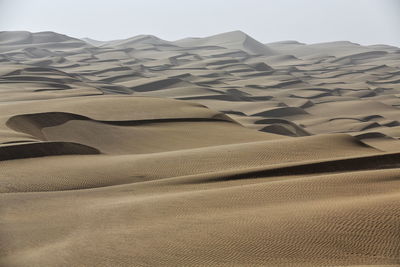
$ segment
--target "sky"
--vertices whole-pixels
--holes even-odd
[[[122,39],[141,34],[151,34],[166,40],[175,40],[187,37],[202,37],[240,29],[259,41],[266,43],[285,40],[295,40],[306,43],[313,43],[346,40],[366,45],[375,44],[387,44],[400,46],[400,0],[196,0],[87,0],[0,0],[0,31],[9,30],[25,30],[33,32],[46,31],[53,31],[79,38],[88,37],[99,40],[107,40]]]

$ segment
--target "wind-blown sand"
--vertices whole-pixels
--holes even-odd
[[[0,266],[301,266],[400,265],[400,48],[385,45],[361,46],[347,41],[307,45],[293,41],[264,44],[239,31],[203,38],[189,38],[172,42],[146,35],[106,42],[87,39],[82,40],[51,32],[0,32]]]

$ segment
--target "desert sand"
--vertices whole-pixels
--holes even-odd
[[[52,32],[0,32],[0,266],[363,266],[400,266],[400,48],[386,45],[365,46],[345,41],[311,44],[288,41],[264,44],[240,31],[230,32],[204,38],[188,38],[176,41],[167,41],[148,35],[106,42],[89,39],[79,39]]]

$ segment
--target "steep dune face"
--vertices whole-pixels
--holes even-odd
[[[64,35],[53,32],[44,32],[32,33],[24,31],[7,32],[1,31],[0,34],[0,52],[11,52],[18,53],[18,50],[29,48],[49,49],[54,51],[54,52],[58,49],[63,49],[68,50],[78,48],[90,47],[91,46],[81,40]]]
[[[397,266],[400,262],[399,216],[400,212],[400,101],[399,97],[400,49],[383,45],[364,46],[344,41],[309,45],[291,41],[262,44],[239,30],[208,37],[167,41],[148,35],[113,41],[81,40],[56,33],[0,32],[0,240],[0,266],[349,266],[354,265]]]
[[[172,43],[161,39],[155,36],[149,35],[141,35],[126,39],[104,42],[100,45],[103,47],[118,48],[134,48],[141,47],[145,48],[152,47],[160,47],[164,46],[173,47]]]
[[[73,41],[71,40],[79,41],[79,40],[68,36],[52,32],[41,32],[32,34],[32,33],[26,31],[22,31],[6,32],[2,31],[0,34],[0,40],[1,38],[0,45],[12,45],[31,44],[54,43],[54,42],[58,43],[66,41]]]
[[[274,51],[241,31],[234,31],[230,32],[224,33],[208,37],[202,38],[189,38],[173,42],[179,46],[188,47],[192,47],[213,46],[222,47],[228,49],[236,49],[244,51],[251,54],[260,55],[270,56],[276,54]]]

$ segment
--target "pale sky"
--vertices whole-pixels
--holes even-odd
[[[400,46],[400,0],[196,0],[114,0],[110,1],[102,0],[0,0],[0,30],[53,31],[80,38],[87,37],[99,40],[109,40],[126,38],[141,34],[152,34],[166,40],[175,40],[187,37],[202,37],[240,29],[263,43],[285,40],[296,40],[301,42],[310,43],[345,40],[363,44],[388,44]]]

